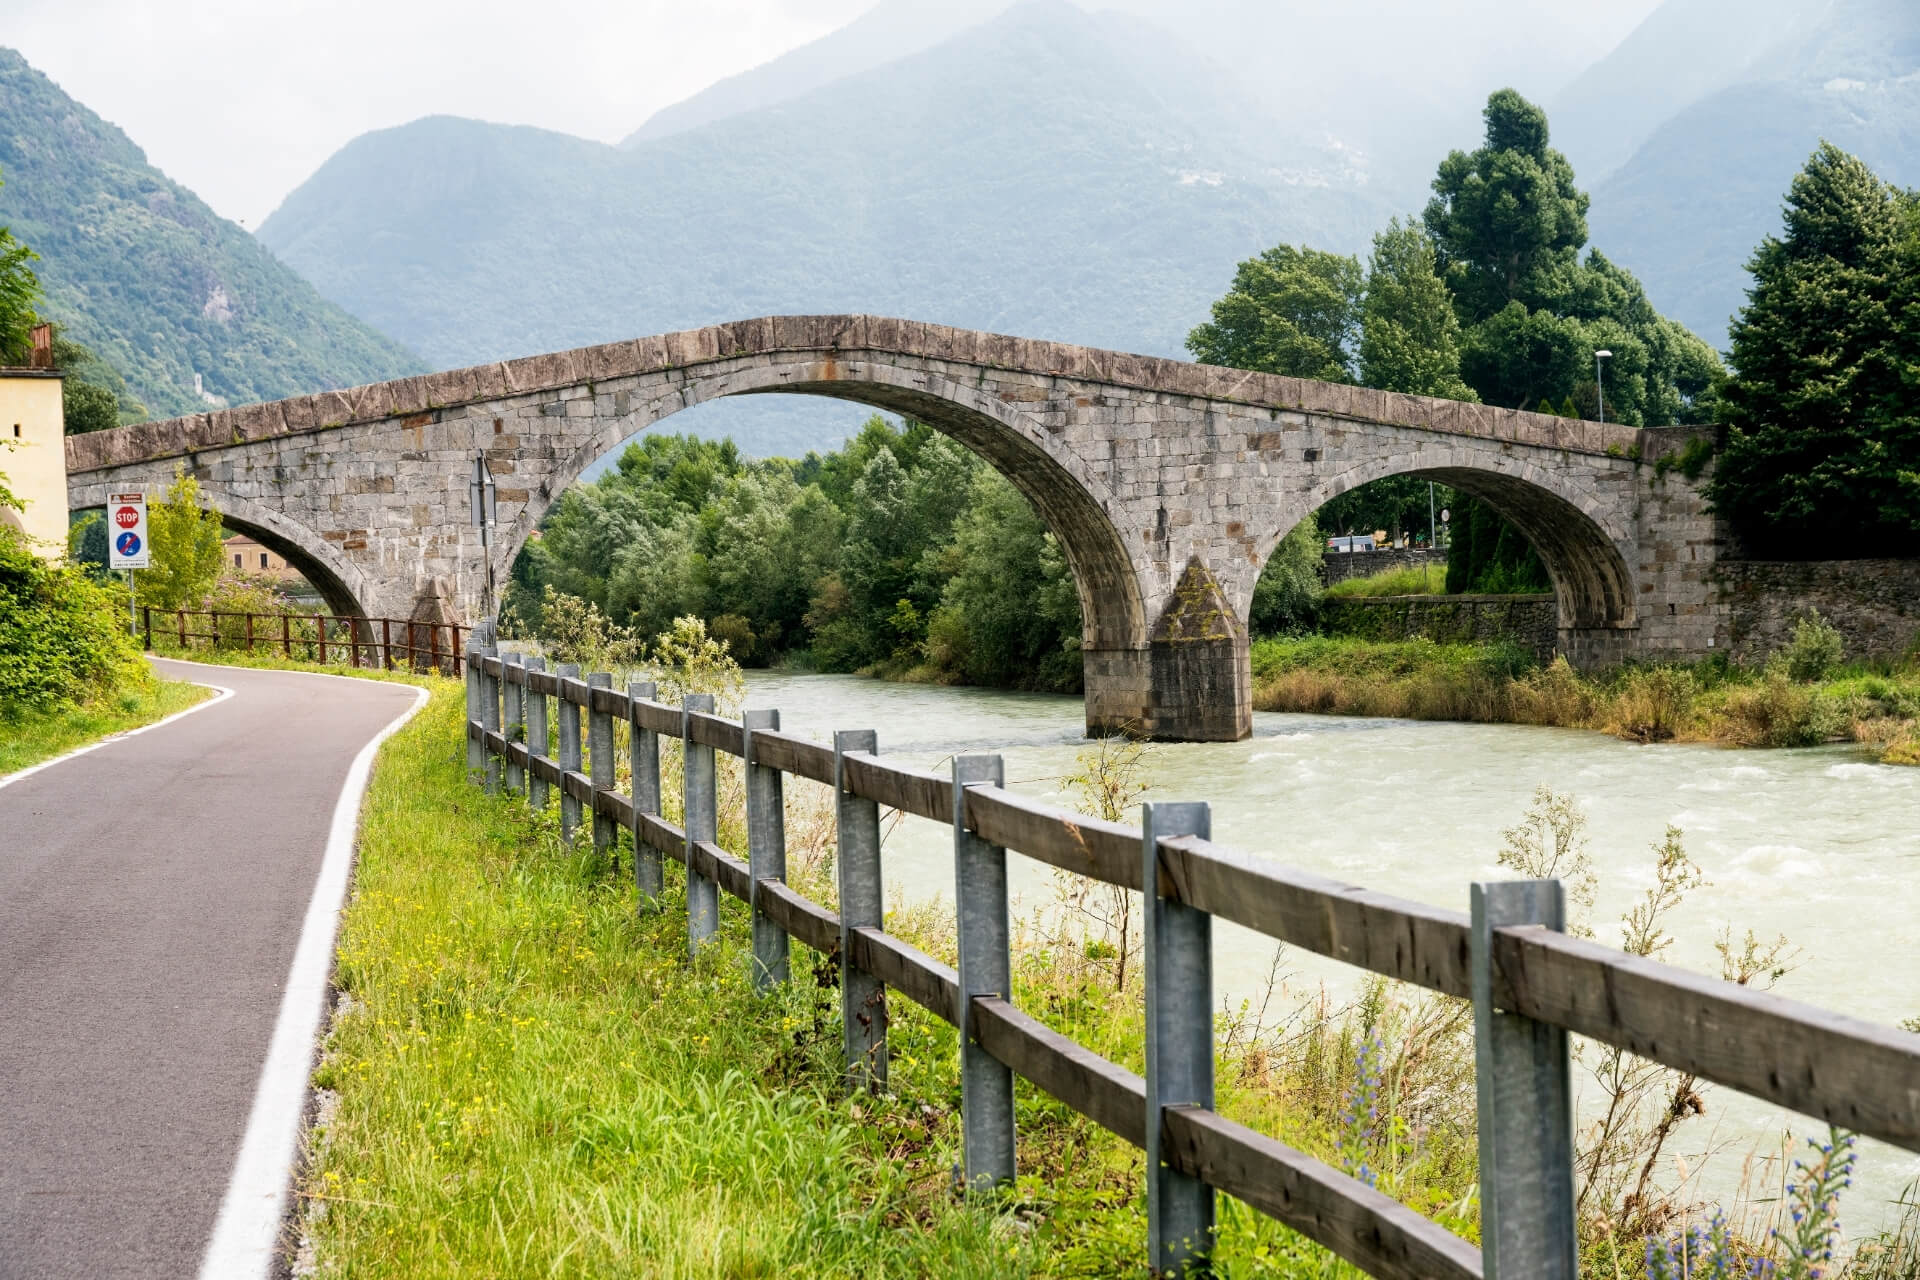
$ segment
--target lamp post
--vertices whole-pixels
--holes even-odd
[[[1599,410],[1599,421],[1605,424],[1603,365],[1602,362],[1614,354],[1609,350],[1602,349],[1595,351],[1596,374],[1596,387]]]
[[[491,617],[493,610],[493,569],[490,550],[490,531],[496,521],[496,486],[484,453],[479,451],[474,458],[472,475],[469,486],[472,523],[479,528],[484,567],[482,617]]]

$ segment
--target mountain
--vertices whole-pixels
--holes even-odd
[[[1827,0],[1666,0],[1620,43],[1548,102],[1556,144],[1588,182],[1598,181],[1616,171],[1664,122],[1705,97],[1744,80],[1756,61],[1825,9]]]
[[[1743,267],[1764,236],[1779,233],[1781,204],[1793,177],[1823,139],[1857,154],[1888,180],[1904,185],[1920,184],[1920,9],[1909,0],[1826,0],[1751,63],[1741,81],[1700,98],[1661,125],[1621,168],[1594,187],[1589,222],[1594,242],[1640,276],[1655,304],[1717,345],[1724,345],[1729,319],[1742,304],[1749,279]]]
[[[156,417],[193,412],[218,402],[238,404],[405,376],[423,369],[416,357],[334,305],[242,228],[215,215],[203,202],[147,163],[145,155],[124,133],[72,99],[11,49],[0,49],[0,222],[40,255],[33,266],[45,290],[44,312],[115,368]]]
[[[1012,0],[944,0],[937,5],[918,0],[884,0],[847,25],[748,72],[724,79],[683,101],[660,110],[620,144],[625,148],[787,101],[851,75],[859,74],[934,46],[1006,9]]]
[[[1355,251],[1390,213],[1346,152],[1263,113],[1208,62],[1160,29],[1120,15],[1089,15],[1059,0],[1031,0],[936,46],[768,106],[619,149],[541,131],[436,117],[360,138],[335,155],[260,228],[261,239],[335,301],[403,340],[439,366],[778,312],[867,311],[1172,355],[1243,258],[1281,239]]]

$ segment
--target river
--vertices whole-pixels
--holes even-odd
[[[1252,738],[1238,743],[1154,745],[1147,756],[1148,799],[1209,801],[1215,839],[1319,874],[1465,912],[1472,880],[1509,878],[1496,862],[1503,830],[1517,823],[1542,783],[1576,797],[1585,811],[1599,886],[1593,925],[1601,941],[1618,942],[1617,918],[1652,882],[1653,846],[1673,824],[1708,879],[1671,918],[1670,962],[1712,974],[1720,970],[1713,943],[1724,928],[1790,938],[1802,960],[1775,988],[1790,997],[1885,1024],[1920,1015],[1920,937],[1914,907],[1920,887],[1920,770],[1871,763],[1857,747],[1747,752],[1704,745],[1635,745],[1587,731],[1256,713]],[[855,677],[754,672],[749,675],[748,706],[779,708],[783,730],[826,740],[834,729],[876,729],[882,753],[938,769],[955,752],[1000,752],[1013,790],[1072,806],[1059,781],[1086,744],[1079,698],[885,683]],[[1813,1134],[1814,1123],[1717,1089],[1688,1140],[1674,1146],[1699,1169],[1694,1153],[1707,1139],[1728,1144],[1704,1182],[1707,1195],[1724,1195],[1739,1157],[1782,1128]],[[945,828],[910,817],[891,830],[883,852],[888,891],[908,899],[953,898],[952,838]],[[1920,1174],[1920,1157],[1863,1142],[1860,1177],[1842,1216],[1854,1230],[1885,1219],[1884,1202]],[[1275,944],[1231,925],[1216,925],[1216,1001],[1236,1002],[1264,988]],[[1283,959],[1287,999],[1351,990],[1356,971],[1291,948]],[[1011,860],[1016,912],[1041,909],[1053,896],[1050,870],[1018,857]]]

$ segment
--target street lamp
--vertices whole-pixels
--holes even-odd
[[[1599,421],[1604,424],[1605,420],[1604,401],[1603,360],[1612,357],[1613,353],[1609,350],[1602,349],[1595,351],[1596,374],[1596,385],[1599,408]]]
[[[475,454],[469,488],[472,523],[479,528],[485,570],[482,609],[483,617],[492,615],[493,571],[490,550],[490,531],[496,522],[497,509],[496,486],[484,453]]]

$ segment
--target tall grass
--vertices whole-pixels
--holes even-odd
[[[1337,598],[1397,596],[1438,594],[1445,591],[1445,564],[1431,566],[1393,568],[1367,576],[1346,578],[1327,587],[1324,595]]]
[[[1563,658],[1541,667],[1524,650],[1504,644],[1439,644],[1428,640],[1384,641],[1315,636],[1257,640],[1252,651],[1255,708],[1263,710],[1540,725],[1599,730],[1637,741],[1702,741],[1749,747],[1781,747],[1847,741],[1876,746],[1892,764],[1920,761],[1920,668],[1878,669],[1825,665],[1817,681],[1795,680],[1792,658],[1785,654],[1756,671],[1716,659],[1694,664],[1639,664],[1593,674],[1576,673]]]

